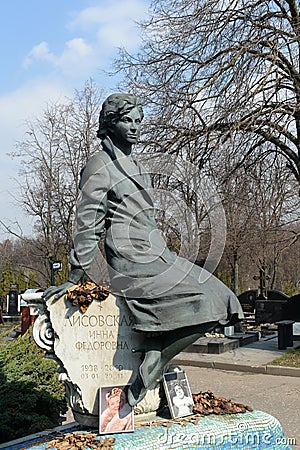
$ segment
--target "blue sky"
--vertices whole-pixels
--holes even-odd
[[[108,93],[116,89],[117,80],[106,76],[104,72],[110,69],[118,47],[123,46],[133,53],[138,47],[140,42],[138,29],[135,22],[146,18],[150,0],[9,0],[1,3],[0,32],[1,69],[0,74],[0,120],[1,152],[0,177],[0,219],[8,224],[18,221],[22,227],[25,234],[30,234],[31,222],[16,205],[13,197],[17,197],[17,185],[14,179],[21,168],[7,154],[15,149],[16,142],[24,136],[24,121],[38,116],[48,102],[62,101],[65,96],[72,96],[75,89],[81,89],[87,79],[91,78]],[[0,229],[0,241],[5,235]]]

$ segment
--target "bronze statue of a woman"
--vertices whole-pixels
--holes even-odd
[[[45,293],[46,299],[53,295],[58,298],[65,293],[70,286],[79,282],[91,266],[102,231],[106,229],[105,250],[113,292],[124,298],[135,320],[132,331],[145,333],[144,346],[132,350],[143,352],[144,358],[140,366],[139,374],[129,390],[128,401],[132,406],[141,401],[148,389],[152,388],[161,377],[165,366],[173,357],[209,330],[213,329],[217,324],[230,325],[243,318],[242,310],[237,298],[221,281],[211,275],[207,277],[205,283],[199,281],[204,269],[193,264],[169,250],[155,222],[153,202],[149,190],[151,186],[149,177],[141,166],[131,158],[132,146],[138,142],[143,114],[142,106],[136,96],[128,94],[112,94],[104,101],[100,115],[98,135],[102,142],[102,150],[97,152],[90,158],[82,172],[80,181],[81,197],[78,203],[76,218],[76,227],[70,261],[71,269],[67,283],[57,287],[51,287]]]

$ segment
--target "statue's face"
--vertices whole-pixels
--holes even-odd
[[[136,144],[139,138],[140,134],[141,121],[142,121],[140,113],[137,107],[134,107],[131,111],[123,115],[118,122],[115,123],[111,131],[111,136],[114,143],[116,145],[123,151],[129,150],[133,144]]]

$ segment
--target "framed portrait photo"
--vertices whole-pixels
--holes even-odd
[[[179,371],[177,372],[171,372],[163,374],[163,382],[170,411],[172,418],[184,417],[193,414],[193,408],[194,404],[188,381],[186,375],[185,371]]]
[[[107,386],[99,388],[99,434],[105,434],[129,432],[134,432],[134,412],[133,407],[130,406],[127,401],[127,392],[130,385],[119,385],[115,386]]]

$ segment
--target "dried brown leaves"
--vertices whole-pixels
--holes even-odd
[[[237,403],[222,397],[216,397],[211,391],[207,391],[196,394],[192,394],[194,402],[193,415],[180,418],[161,420],[161,419],[148,422],[142,422],[134,424],[137,426],[153,426],[160,425],[169,428],[175,423],[184,427],[188,423],[197,424],[202,416],[213,414],[219,415],[228,414],[244,413],[248,411],[253,411],[252,407]]]
[[[90,281],[88,281],[83,284],[75,285],[68,290],[66,296],[67,300],[71,302],[73,306],[78,306],[81,312],[84,314],[93,300],[104,301],[110,293],[109,287],[105,286],[100,286]]]
[[[163,426],[168,428],[170,427],[175,423],[180,425],[184,427],[187,423],[191,423],[196,425],[199,421],[199,416],[193,415],[194,416],[189,416],[181,418],[170,419],[162,420],[163,419],[154,420],[150,422],[141,422],[135,423],[135,426],[158,426],[156,425]]]
[[[248,411],[253,411],[253,409],[249,406],[244,405],[240,403],[237,403],[222,397],[217,397],[210,391],[205,392],[201,392],[197,394],[193,394],[194,405],[193,412],[202,415],[215,414],[219,415],[226,414],[231,414],[244,413]]]
[[[93,449],[112,450],[115,440],[114,438],[104,438],[100,440],[96,440],[95,437],[98,435],[90,433],[68,433],[63,436],[53,440],[48,443],[47,448],[55,448],[59,450],[76,450],[80,449],[82,450],[88,448]]]

